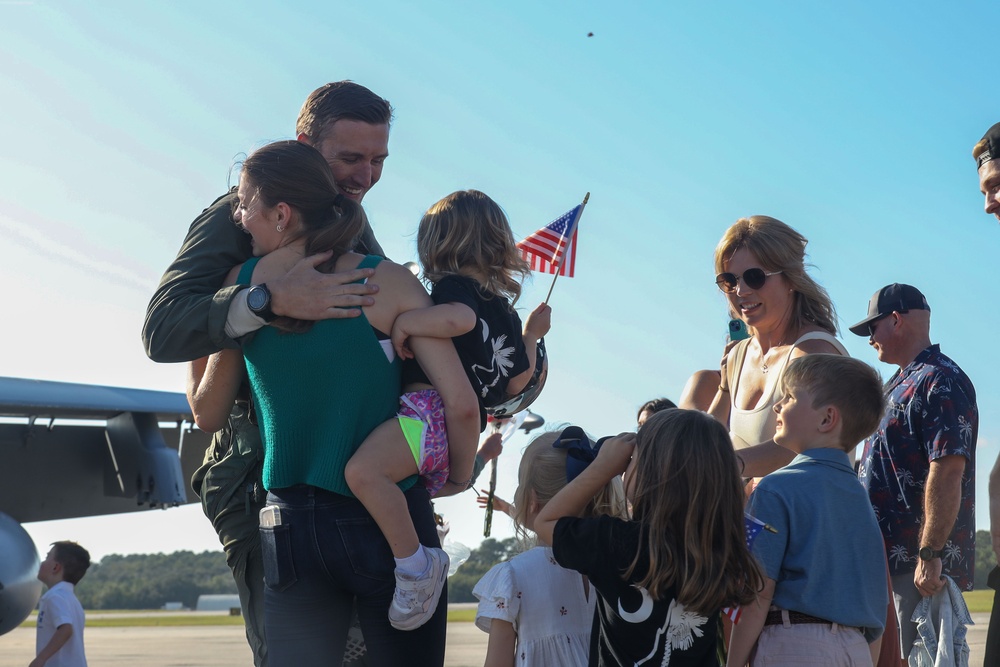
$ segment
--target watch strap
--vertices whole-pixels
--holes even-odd
[[[936,550],[928,546],[919,548],[918,554],[921,560],[931,560],[941,558],[944,553],[944,549]]]
[[[277,318],[271,307],[271,293],[264,282],[260,284],[252,286],[249,291],[247,303],[252,313],[269,323],[273,321]],[[254,304],[259,298],[259,293],[263,293],[264,298],[262,304]]]

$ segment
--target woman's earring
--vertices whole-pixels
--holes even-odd
[[[279,223],[276,227],[276,231],[280,233],[284,231],[284,227],[280,224]]]

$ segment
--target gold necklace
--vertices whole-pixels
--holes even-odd
[[[768,352],[763,355],[761,365],[761,372],[766,375],[769,371],[769,367],[767,362],[767,358],[771,352],[775,349],[784,345],[784,343],[778,343],[780,344],[771,347]]]

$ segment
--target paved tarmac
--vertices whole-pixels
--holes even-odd
[[[88,663],[94,667],[133,667],[138,664],[147,667],[253,667],[242,626],[192,627],[175,627],[86,628],[85,641]],[[481,667],[485,659],[487,636],[472,623],[449,623],[445,667]],[[35,628],[18,628],[0,638],[0,667],[25,667],[34,656]],[[986,635],[989,613],[975,613],[968,637],[971,650],[970,666],[976,667],[983,665]]]
[[[242,626],[183,626],[179,627],[138,627],[116,628],[93,627],[85,629],[85,648],[89,665],[93,667],[217,667],[253,667],[252,658]],[[445,667],[483,667],[488,636],[469,622],[448,624]],[[35,629],[19,627],[0,637],[0,667],[25,667],[35,655]]]

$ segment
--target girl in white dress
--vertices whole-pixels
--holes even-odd
[[[597,595],[584,576],[556,565],[550,545],[539,541],[536,545],[511,559],[494,566],[475,586],[473,593],[479,600],[475,624],[490,635],[485,667],[549,667],[587,665]],[[527,447],[521,459],[514,503],[509,509],[520,537],[525,541],[534,538],[528,531],[538,513],[550,499],[594,459],[596,451],[580,427],[570,427],[559,433],[551,432],[540,435]],[[627,512],[621,478],[610,481],[590,502],[584,516],[613,515],[624,519]]]

